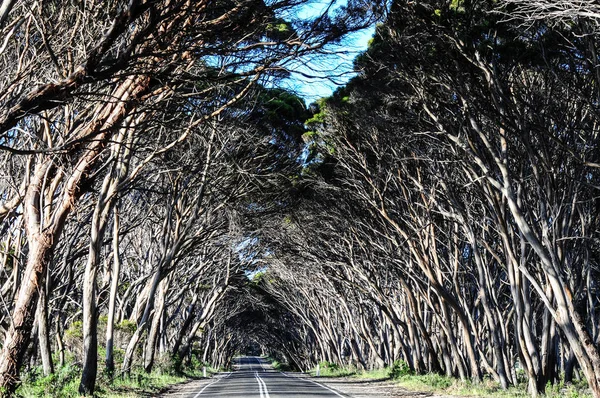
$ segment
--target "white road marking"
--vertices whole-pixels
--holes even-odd
[[[222,380],[227,378],[231,376],[232,372],[229,372],[226,377],[221,377],[214,381],[208,384],[201,389],[193,398],[197,398],[198,397],[209,387],[217,383]]]
[[[266,383],[262,379],[258,374],[258,372],[255,372],[255,377],[259,385],[259,389],[260,397],[263,398],[270,398],[270,397]]]
[[[260,365],[262,372],[266,372],[265,371],[264,365],[261,362],[258,357],[252,357],[257,361],[258,365]]]
[[[331,392],[340,397],[345,398],[347,398],[336,391],[324,385],[309,379],[305,378],[299,378],[300,380],[304,380],[310,382],[319,386]],[[291,378],[297,378],[292,376],[291,376],[283,372],[279,372],[286,377]]]
[[[260,398],[270,398],[267,386],[265,382],[259,375],[259,371],[254,371],[254,375],[256,379],[259,386],[259,390]],[[225,377],[221,377],[203,387],[193,398],[197,398],[209,387],[217,383],[222,380],[230,377],[234,373],[229,371]],[[342,395],[336,391],[324,385],[309,379],[303,378],[299,378],[302,380],[307,381],[327,390],[339,397],[346,398],[346,396]],[[264,366],[257,357],[253,357],[260,365],[262,373],[266,371]],[[278,372],[286,377],[291,378],[296,378],[283,372]],[[253,371],[254,366],[250,360],[248,364],[250,366],[250,371]]]
[[[308,379],[303,379],[317,385],[329,391],[342,398],[347,398],[336,391],[326,386],[312,380]]]
[[[261,383],[260,382],[258,378],[258,375],[256,371],[254,374],[255,378],[257,381],[259,388],[259,390],[260,398],[264,398],[263,388]]]

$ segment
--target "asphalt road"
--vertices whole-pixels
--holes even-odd
[[[197,391],[187,392],[185,398],[214,398],[218,397],[239,398],[304,398],[308,397],[327,398],[349,398],[349,397],[311,380],[297,377],[273,370],[264,359],[257,357],[242,357],[237,359],[237,364],[233,372],[218,375],[209,383],[199,387]]]

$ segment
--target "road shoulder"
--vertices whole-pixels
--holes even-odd
[[[163,397],[167,395],[170,397],[194,397],[195,394],[209,384],[215,380],[211,378],[202,378],[200,379],[189,379],[181,383],[175,384],[168,387],[159,393],[152,395],[152,397]]]
[[[371,398],[375,397],[396,398],[419,398],[423,397],[434,398],[451,398],[450,396],[438,395],[428,392],[416,392],[410,391],[399,386],[394,382],[390,380],[374,379],[359,379],[347,377],[321,378],[306,376],[311,380],[321,384],[353,398]]]

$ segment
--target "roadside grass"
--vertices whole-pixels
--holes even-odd
[[[361,379],[384,380],[394,378],[398,376],[404,372],[404,365],[399,361],[395,362],[391,367],[382,368],[370,370],[359,369],[355,367],[342,367],[334,363],[324,361],[320,363],[320,377],[349,377]],[[308,372],[312,376],[316,376],[316,367]]]
[[[458,379],[437,374],[414,375],[405,364],[400,361],[394,364],[391,373],[393,379],[400,386],[408,390],[415,391],[422,391],[447,395],[452,395],[465,397],[472,396],[479,397],[483,396],[495,398],[514,398],[527,397],[531,396],[527,391],[527,385],[524,379],[517,386],[512,386],[505,390],[500,387],[499,383],[486,377],[481,383],[474,383],[470,381],[462,381]],[[549,383],[546,387],[546,392],[540,396],[551,398],[559,398],[563,397],[574,398],[591,398],[592,396],[585,381],[565,384],[561,381],[553,385]]]
[[[102,398],[125,397],[138,397],[142,395],[147,395],[159,392],[168,386],[186,381],[189,377],[182,375],[175,375],[158,371],[147,374],[141,369],[135,371],[128,377],[116,377],[112,379],[105,375],[98,374],[96,392],[95,396]],[[50,397],[54,396],[68,398],[81,396],[78,392],[80,377],[80,368],[73,366],[66,366],[57,370],[53,375],[38,377],[30,372],[16,392],[16,396],[25,398]]]
[[[503,390],[497,382],[487,379],[479,383],[473,383],[469,381],[463,381],[445,376],[434,374],[427,374],[423,375],[404,375],[394,379],[398,385],[408,390],[466,397],[475,397],[510,398],[530,397],[525,383]],[[560,398],[564,397],[573,398],[591,398],[592,396],[585,383],[565,384],[561,382],[554,385],[549,384],[546,388],[546,393],[540,396],[551,398]]]
[[[157,361],[156,370],[148,374],[140,367],[134,368],[128,377],[122,377],[116,374],[113,378],[99,370],[97,378],[95,396],[99,398],[133,397],[148,396],[159,393],[168,387],[191,379],[203,377],[202,364],[194,363],[189,367],[176,371],[171,360],[166,359]],[[44,377],[40,367],[33,368],[23,375],[22,383],[16,391],[16,396],[25,398],[52,397],[58,397],[71,398],[80,397],[78,390],[81,374],[81,365],[69,364],[66,366],[57,368],[54,374]],[[207,376],[211,376],[219,371],[207,365]]]
[[[414,392],[425,392],[451,396],[470,397],[512,398],[531,397],[527,390],[527,384],[523,382],[504,391],[498,383],[488,378],[479,383],[474,383],[470,381],[464,381],[454,378],[432,373],[419,375],[413,374],[405,363],[397,360],[392,366],[386,368],[371,370],[358,370],[352,367],[343,367],[326,362],[320,362],[320,377],[349,377],[353,379],[393,380],[398,386]],[[565,384],[562,381],[553,385],[549,384],[546,387],[546,393],[540,396],[550,398],[592,398],[592,395],[585,381]],[[309,372],[312,377],[316,376],[316,367]]]
[[[273,359],[269,357],[267,357],[267,360],[271,362],[271,365],[275,370],[283,372],[292,370],[291,369],[291,368],[288,364],[284,363],[281,362],[275,359]]]
[[[355,378],[362,379],[385,380],[390,378],[390,372],[388,368],[380,368],[382,369],[366,370],[357,370],[353,377]]]
[[[323,361],[319,363],[319,377],[346,377],[353,376],[357,374],[357,369],[353,367],[343,367],[331,362]],[[314,368],[307,373],[314,377],[315,377],[317,373],[317,368]]]
[[[147,374],[142,371],[133,373],[129,378],[116,378],[105,384],[99,385],[97,396],[102,398],[125,397],[138,397],[142,395],[146,395],[159,392],[172,385],[181,383],[189,379],[187,376],[156,372]]]

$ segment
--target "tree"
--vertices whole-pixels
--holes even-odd
[[[349,21],[344,19],[346,8],[332,18],[318,18],[318,22],[296,23],[289,35],[274,37],[266,33],[278,14],[298,4],[283,1],[266,4],[260,1],[223,1],[218,4],[199,2],[155,2],[133,1],[126,4],[116,1],[110,3],[78,5],[47,2],[3,3],[1,18],[6,39],[1,53],[4,70],[0,116],[1,148],[12,156],[28,158],[28,166],[22,174],[23,189],[10,191],[2,215],[22,205],[28,248],[27,265],[13,310],[12,322],[0,355],[0,386],[7,395],[14,390],[29,338],[37,296],[36,286],[43,285],[65,225],[90,187],[113,160],[110,151],[117,157],[120,152],[114,143],[126,136],[129,143],[136,144],[148,138],[169,137],[169,141],[145,141],[156,149],[130,170],[130,178],[134,178],[152,157],[185,141],[195,128],[241,99],[262,76],[282,69],[281,62],[287,58],[318,50],[347,31],[363,26],[365,19]],[[95,376],[95,327],[94,292],[96,281],[97,253],[115,197],[121,176],[105,180],[110,187],[98,201],[93,223],[85,292],[86,367],[80,390],[85,394],[93,392]],[[190,112],[165,135],[167,115],[161,112],[173,109],[165,104],[178,102],[184,115],[186,107],[209,104],[199,112]],[[218,70],[209,64],[216,58],[222,61]],[[358,9],[367,5],[352,2],[349,8]],[[234,95],[227,94],[227,87],[233,87]],[[187,82],[201,82],[195,87]]]

